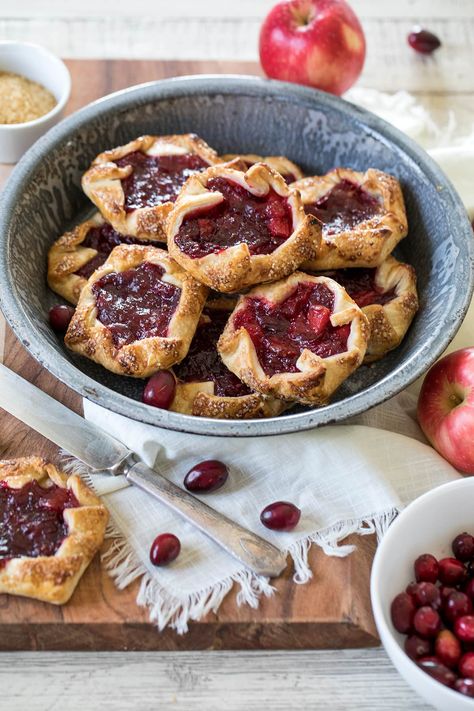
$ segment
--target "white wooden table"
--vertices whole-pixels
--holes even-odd
[[[422,711],[429,708],[409,689],[391,665],[382,649],[314,652],[77,653],[0,653],[0,710],[5,711],[57,711],[139,709],[143,711],[162,709],[215,711],[240,709],[255,710],[321,709],[371,711]],[[174,0],[40,0],[16,0],[15,4],[4,1],[0,7],[0,39],[22,39],[44,44],[63,57],[109,57],[174,59],[257,59],[258,27],[274,0]],[[460,130],[469,130],[474,125],[474,0],[351,0],[362,21],[368,42],[368,57],[360,85],[388,91],[409,90],[432,112],[436,121],[444,123],[454,111]],[[419,57],[406,46],[406,35],[417,22],[441,36],[444,47],[432,57]],[[3,340],[0,332],[0,360]]]

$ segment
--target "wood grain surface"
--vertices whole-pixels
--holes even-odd
[[[258,610],[237,606],[235,591],[228,596],[217,614],[190,626],[190,633],[179,637],[172,629],[160,634],[148,621],[147,610],[136,606],[137,583],[119,593],[96,557],[84,576],[70,602],[62,608],[0,594],[0,650],[34,649],[102,650],[209,649],[291,649],[370,646],[378,643],[369,602],[369,577],[374,545],[373,537],[357,537],[357,551],[348,558],[329,558],[314,546],[310,556],[315,578],[307,585],[294,585],[291,567],[275,583],[278,592],[270,599],[263,599]],[[180,74],[221,71],[250,73],[256,68],[246,63],[219,64],[210,62],[188,63],[165,62],[85,61],[68,61],[73,79],[73,93],[67,111],[72,111],[94,99],[132,84]],[[19,344],[11,331],[7,330],[4,363],[74,410],[81,412],[80,398],[36,363]],[[57,448],[38,434],[0,410],[0,454],[4,459],[34,453],[57,459]]]

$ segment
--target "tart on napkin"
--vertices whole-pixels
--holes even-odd
[[[0,592],[24,596],[56,604],[64,604],[69,600],[83,573],[102,544],[108,519],[107,509],[78,476],[73,474],[69,478],[52,464],[39,457],[33,456],[11,460],[0,460]]]
[[[195,134],[163,136],[141,136],[125,145],[108,150],[98,155],[82,178],[83,190],[117,232],[142,239],[166,242],[165,230],[167,217],[182,186],[190,175],[218,162],[217,153]]]
[[[187,352],[198,323],[208,290],[170,258],[166,251],[151,246],[119,245],[111,253],[103,265],[93,273],[83,290],[65,337],[65,343],[68,348],[89,358],[113,372],[134,377],[148,377],[160,369],[168,368],[183,359]]]
[[[218,350],[226,366],[251,388],[266,395],[306,404],[323,405],[337,388],[362,362],[365,355],[369,333],[367,318],[339,284],[327,277],[316,277],[296,271],[285,279],[268,285],[256,287],[240,299],[230,317],[218,344]]]
[[[184,186],[168,218],[168,248],[171,256],[199,281],[218,291],[234,292],[262,282],[273,281],[291,273],[304,261],[316,254],[321,240],[321,227],[319,221],[305,213],[299,194],[296,190],[289,189],[281,175],[263,163],[258,163],[249,168],[245,173],[223,164],[208,169],[191,177]]]

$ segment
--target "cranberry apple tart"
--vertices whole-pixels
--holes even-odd
[[[363,173],[343,168],[337,168],[323,176],[307,177],[290,185],[300,191],[306,212],[318,218],[322,223],[322,240],[320,249],[314,258],[304,264],[304,268],[315,271],[351,267],[376,267],[389,255],[398,243],[407,233],[407,222],[403,197],[399,183],[395,178],[378,170],[370,169]]]
[[[264,164],[258,162],[245,173],[227,165],[215,166],[191,177],[184,186],[168,218],[168,248],[171,256],[198,280],[220,292],[234,292],[259,283],[276,280],[291,273],[304,261],[314,256],[319,248],[321,236],[320,222],[310,215],[306,215],[298,191],[289,189],[281,175]]]
[[[189,176],[218,162],[217,153],[195,134],[165,136],[142,136],[125,145],[104,152],[98,155],[82,179],[83,190],[117,232],[141,239],[166,242],[166,219],[183,185]]]
[[[68,478],[53,465],[38,457],[29,457],[0,462],[0,592],[25,596],[56,604],[64,604],[71,596],[84,571],[103,542],[108,516],[107,510],[78,476],[73,475]]]
[[[370,328],[370,335],[364,362],[368,363],[382,358],[385,354],[399,345],[404,337],[418,309],[418,301],[416,285],[416,277],[413,267],[399,262],[390,255],[379,267],[370,269],[366,268],[347,269],[328,272],[325,274],[343,286],[351,298],[356,302],[368,319]]]
[[[99,363],[112,372],[129,376],[144,378],[159,370],[168,368],[183,359],[188,350],[199,320],[208,290],[170,258],[167,252],[152,246],[130,245],[118,245],[111,253],[103,265],[93,273],[81,293],[77,307],[64,339],[68,348]]]
[[[324,405],[334,390],[363,362],[368,338],[368,326],[366,317],[342,287],[330,278],[310,276],[301,272],[296,272],[287,278],[269,285],[256,287],[240,299],[228,322],[218,343],[218,350],[226,366],[251,388],[266,395],[312,405]]]
[[[275,416],[287,408],[288,404],[270,397],[254,392],[224,365],[217,351],[217,342],[225,327],[229,314],[221,309],[212,311],[205,309],[187,355],[173,370],[177,380],[175,394],[170,409],[185,414],[223,419],[235,418],[242,419]]]
[[[112,250],[120,244],[150,244],[158,246],[160,242],[148,242],[129,236],[122,235],[115,231],[113,227],[104,220],[100,213],[96,213],[93,217],[81,223],[71,231],[67,232],[54,242],[48,253],[48,283],[51,289],[71,303],[77,304],[81,292],[93,272],[104,263]]]
[[[294,162],[283,156],[261,156],[254,154],[227,154],[220,157],[222,161],[227,162],[237,160],[244,164],[246,169],[257,163],[265,163],[280,174],[288,184],[298,180],[304,177],[302,171]]]

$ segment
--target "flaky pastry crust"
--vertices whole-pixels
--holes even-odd
[[[288,404],[255,392],[236,396],[224,396],[216,394],[215,382],[211,379],[205,380],[184,381],[180,379],[179,368],[175,373],[176,386],[175,397],[169,409],[183,414],[220,419],[246,419],[276,416],[288,408]],[[212,323],[212,313],[202,313],[201,323]],[[233,307],[229,309],[215,309],[219,311],[231,312]],[[188,357],[194,358],[192,349]]]
[[[140,239],[166,242],[166,221],[173,203],[169,202],[150,207],[145,207],[126,212],[125,207],[125,198],[121,181],[129,176],[133,170],[132,166],[119,167],[115,161],[137,151],[150,155],[164,155],[193,153],[211,166],[219,160],[216,152],[204,141],[194,134],[158,136],[144,135],[124,145],[104,152],[96,157],[82,178],[82,187],[85,193],[97,207],[103,216],[118,232],[124,235],[130,235]]]
[[[403,196],[399,183],[394,177],[375,169],[369,169],[364,173],[338,167],[323,176],[307,177],[292,183],[291,187],[300,191],[304,206],[313,204],[325,195],[342,180],[347,180],[359,186],[365,191],[380,200],[380,212],[349,230],[328,234],[323,225],[321,246],[316,256],[303,264],[303,269],[314,271],[352,267],[375,267],[382,263],[393,250],[400,240],[406,236],[408,228]]]
[[[87,282],[87,278],[75,273],[97,256],[97,250],[82,245],[91,229],[99,228],[107,224],[100,213],[95,213],[91,218],[79,224],[72,230],[62,235],[51,247],[48,254],[48,273],[47,277],[50,288],[72,304],[77,304],[81,292]],[[127,240],[126,235],[122,239]]]
[[[176,392],[170,410],[183,414],[220,419],[253,419],[277,416],[287,409],[290,404],[255,392],[250,394],[236,397],[222,397],[214,394],[214,382],[210,381],[202,382],[182,382],[178,380],[176,386]]]
[[[95,213],[93,217],[81,223],[70,231],[65,233],[53,243],[48,253],[48,267],[47,278],[49,287],[72,304],[77,304],[81,292],[87,281],[84,277],[80,276],[74,273],[96,256],[96,250],[81,246],[90,230],[96,227],[100,227],[105,222],[100,213]]]
[[[294,162],[283,156],[261,156],[254,154],[226,154],[219,157],[224,162],[229,162],[237,159],[243,162],[247,168],[257,163],[265,163],[280,174],[286,179],[290,178],[294,181],[300,180],[304,175],[300,168]]]
[[[113,250],[104,264],[91,277],[82,291],[76,310],[65,337],[65,343],[68,348],[102,365],[109,370],[118,374],[141,378],[149,377],[158,370],[170,367],[185,357],[194,334],[208,291],[206,287],[198,283],[161,249],[149,246],[133,245],[119,245]],[[180,300],[170,321],[166,337],[154,337],[144,338],[120,347],[115,345],[110,330],[97,319],[96,301],[92,288],[95,283],[108,273],[119,272],[138,267],[147,261],[161,266],[165,271],[162,280],[181,288]]]
[[[53,556],[27,557],[9,558],[0,568],[0,592],[28,597],[55,604],[64,604],[69,600],[83,573],[102,544],[108,519],[107,509],[85,484],[79,476],[73,474],[68,478],[52,464],[39,457],[32,456],[13,460],[0,460],[0,481],[5,481],[10,488],[19,488],[34,480],[46,487],[52,484],[72,490],[81,507],[65,509],[63,515],[68,528],[67,536]]]
[[[258,163],[248,169],[245,173],[223,164],[212,167],[201,173],[191,176],[184,186],[168,218],[168,248],[170,255],[198,280],[216,290],[227,293],[241,290],[258,283],[273,281],[291,273],[305,260],[317,253],[321,239],[321,227],[318,220],[305,214],[298,191],[289,189],[281,175],[264,164]],[[287,198],[293,217],[293,232],[282,244],[269,254],[251,254],[248,245],[242,242],[216,253],[211,253],[199,258],[191,258],[180,249],[175,241],[184,218],[190,213],[219,205],[224,198],[220,192],[207,190],[207,183],[214,178],[223,178],[235,183],[254,195],[265,196],[272,189],[281,196]]]
[[[385,292],[395,291],[395,297],[385,305],[374,304],[363,307],[362,310],[368,319],[370,330],[370,335],[364,362],[369,363],[378,360],[401,343],[418,309],[418,301],[415,270],[412,266],[399,262],[390,255],[375,271],[375,284]]]
[[[296,272],[287,278],[266,286],[258,286],[240,298],[236,308],[230,317],[218,344],[218,350],[225,365],[251,388],[263,394],[300,403],[319,406],[327,403],[329,397],[339,386],[362,362],[365,354],[369,332],[366,317],[342,287],[334,281],[326,277],[316,277],[300,272]],[[333,326],[351,325],[346,351],[339,354],[323,358],[304,348],[296,363],[299,372],[277,373],[271,376],[267,375],[260,364],[255,347],[249,334],[245,328],[234,329],[234,320],[237,313],[245,307],[248,298],[262,298],[273,303],[283,302],[295,289],[300,282],[324,283],[335,295],[334,306],[330,319]]]

